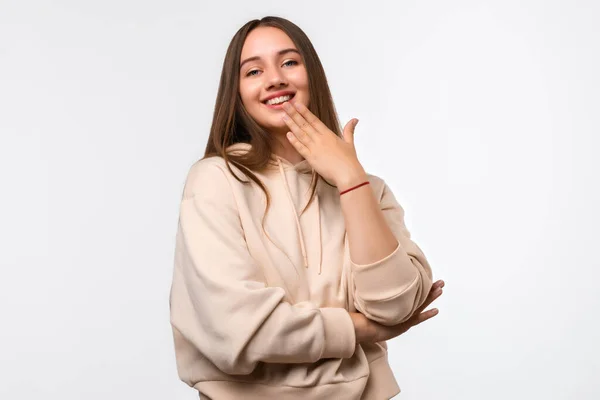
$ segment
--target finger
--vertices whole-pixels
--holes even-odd
[[[296,109],[304,118],[315,130],[318,133],[323,134],[330,131],[329,127],[314,114],[302,103],[293,103]]]
[[[443,293],[443,289],[439,288],[435,289],[432,288],[429,293],[424,303],[418,308],[416,310],[413,314],[414,315],[420,313],[427,307]]]
[[[352,144],[354,143],[354,132],[359,120],[357,119],[353,119],[346,124],[343,130],[343,138],[347,143]]]
[[[282,118],[288,127],[293,133],[295,138],[302,143],[306,147],[310,146],[313,142],[312,138],[308,135],[306,131],[300,128],[297,124],[291,117],[287,115],[283,115]]]
[[[428,320],[433,317],[439,313],[439,309],[432,309],[412,317],[408,320],[395,326],[391,327],[393,333],[392,337],[402,334],[409,330],[409,329],[422,323]]]
[[[430,298],[434,296],[440,297],[438,296],[441,295],[442,288],[443,288],[445,284],[443,280],[439,280],[435,282],[434,282],[428,294],[428,299],[425,301],[429,300],[429,303],[434,300]]]
[[[314,128],[317,133],[323,134],[329,131],[329,128],[316,116],[310,111],[307,107],[300,103],[292,103],[300,115],[302,115],[307,122]]]
[[[289,132],[285,135],[290,142],[302,156],[306,159],[307,159],[310,154],[310,151],[307,146],[306,146],[301,142],[296,137],[293,132]]]
[[[443,289],[441,288],[434,289],[432,288],[427,297],[421,308],[424,308],[436,299],[443,293]]]
[[[430,319],[437,315],[438,315],[439,311],[437,308],[434,308],[418,315],[417,318],[416,317],[414,321],[410,321],[413,323],[412,326],[415,326]]]
[[[317,132],[315,129],[293,105],[286,101],[283,106],[284,110],[289,116],[297,125],[301,129],[306,132],[307,136],[313,136],[317,134]]]

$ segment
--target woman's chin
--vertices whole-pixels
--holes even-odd
[[[273,134],[281,134],[285,135],[290,129],[282,120],[282,123],[278,123],[274,121],[266,127],[266,130]]]

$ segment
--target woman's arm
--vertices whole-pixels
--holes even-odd
[[[421,250],[410,238],[410,234],[404,225],[404,211],[385,182],[372,176],[370,185],[363,186],[342,195],[340,199],[346,226],[352,271],[352,278],[355,288],[354,293],[355,307],[369,318],[384,325],[395,325],[408,320],[418,307],[423,304],[432,286],[432,272],[428,262]],[[340,185],[340,191],[369,179],[365,173],[359,174]]]
[[[366,185],[341,195],[340,201],[344,217],[349,244],[350,254],[352,261],[357,264],[372,264],[391,254],[398,246],[398,241],[387,223],[371,185]],[[367,174],[362,170],[348,176],[337,188],[340,192],[368,180]]]
[[[418,246],[410,240],[410,236],[404,225],[402,209],[387,186],[383,183],[383,193],[379,192],[375,198],[370,184],[342,195],[342,206],[349,242],[352,265],[352,277],[356,285],[355,296],[355,307],[369,318],[384,325],[395,325],[408,319],[425,300],[432,285],[432,273],[427,261]],[[283,118],[290,129],[287,138],[294,147],[324,179],[335,184],[342,191],[368,178],[358,160],[354,143],[354,129],[358,120],[353,120],[345,126],[341,139],[301,103],[284,103],[283,107],[286,112]]]
[[[286,363],[311,363],[323,358],[347,358],[353,355],[356,345],[353,323],[347,310],[340,308],[301,308],[284,301],[285,293],[282,288],[266,286],[261,268],[248,252],[234,196],[224,171],[216,164],[204,160],[192,167],[181,204],[175,251],[175,267],[170,298],[171,323],[178,336],[186,340],[175,344],[179,360],[189,360],[193,353],[199,353],[227,374],[250,374],[259,362]]]

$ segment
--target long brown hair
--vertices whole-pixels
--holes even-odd
[[[259,19],[251,20],[241,27],[233,37],[228,47],[223,64],[210,133],[203,158],[219,156],[225,159],[228,169],[237,180],[243,183],[251,183],[242,180],[232,171],[230,163],[236,166],[262,189],[267,199],[266,212],[270,205],[270,197],[265,186],[252,171],[261,171],[266,168],[272,154],[272,136],[258,125],[248,113],[242,103],[239,93],[241,51],[247,36],[251,31],[259,27],[275,27],[286,33],[294,43],[302,57],[308,75],[309,97],[309,110],[337,135],[341,137],[341,128],[324,70],[316,51],[306,34],[297,26],[285,18],[269,16]],[[249,143],[252,149],[243,154],[227,154],[226,148],[236,143]],[[313,171],[310,198],[306,206],[313,200],[319,175]]]

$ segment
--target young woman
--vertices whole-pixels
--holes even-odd
[[[442,281],[433,283],[431,267],[405,227],[403,210],[383,180],[365,172],[357,157],[353,137],[356,119],[346,125],[342,134],[323,68],[309,39],[296,25],[282,18],[270,17],[248,22],[233,37],[225,57],[211,130],[204,157],[190,168],[183,192],[176,242],[175,265],[170,299],[171,317],[179,377],[207,399],[389,399],[400,391],[388,363],[386,341],[435,315],[438,310],[422,311],[441,294]]]

